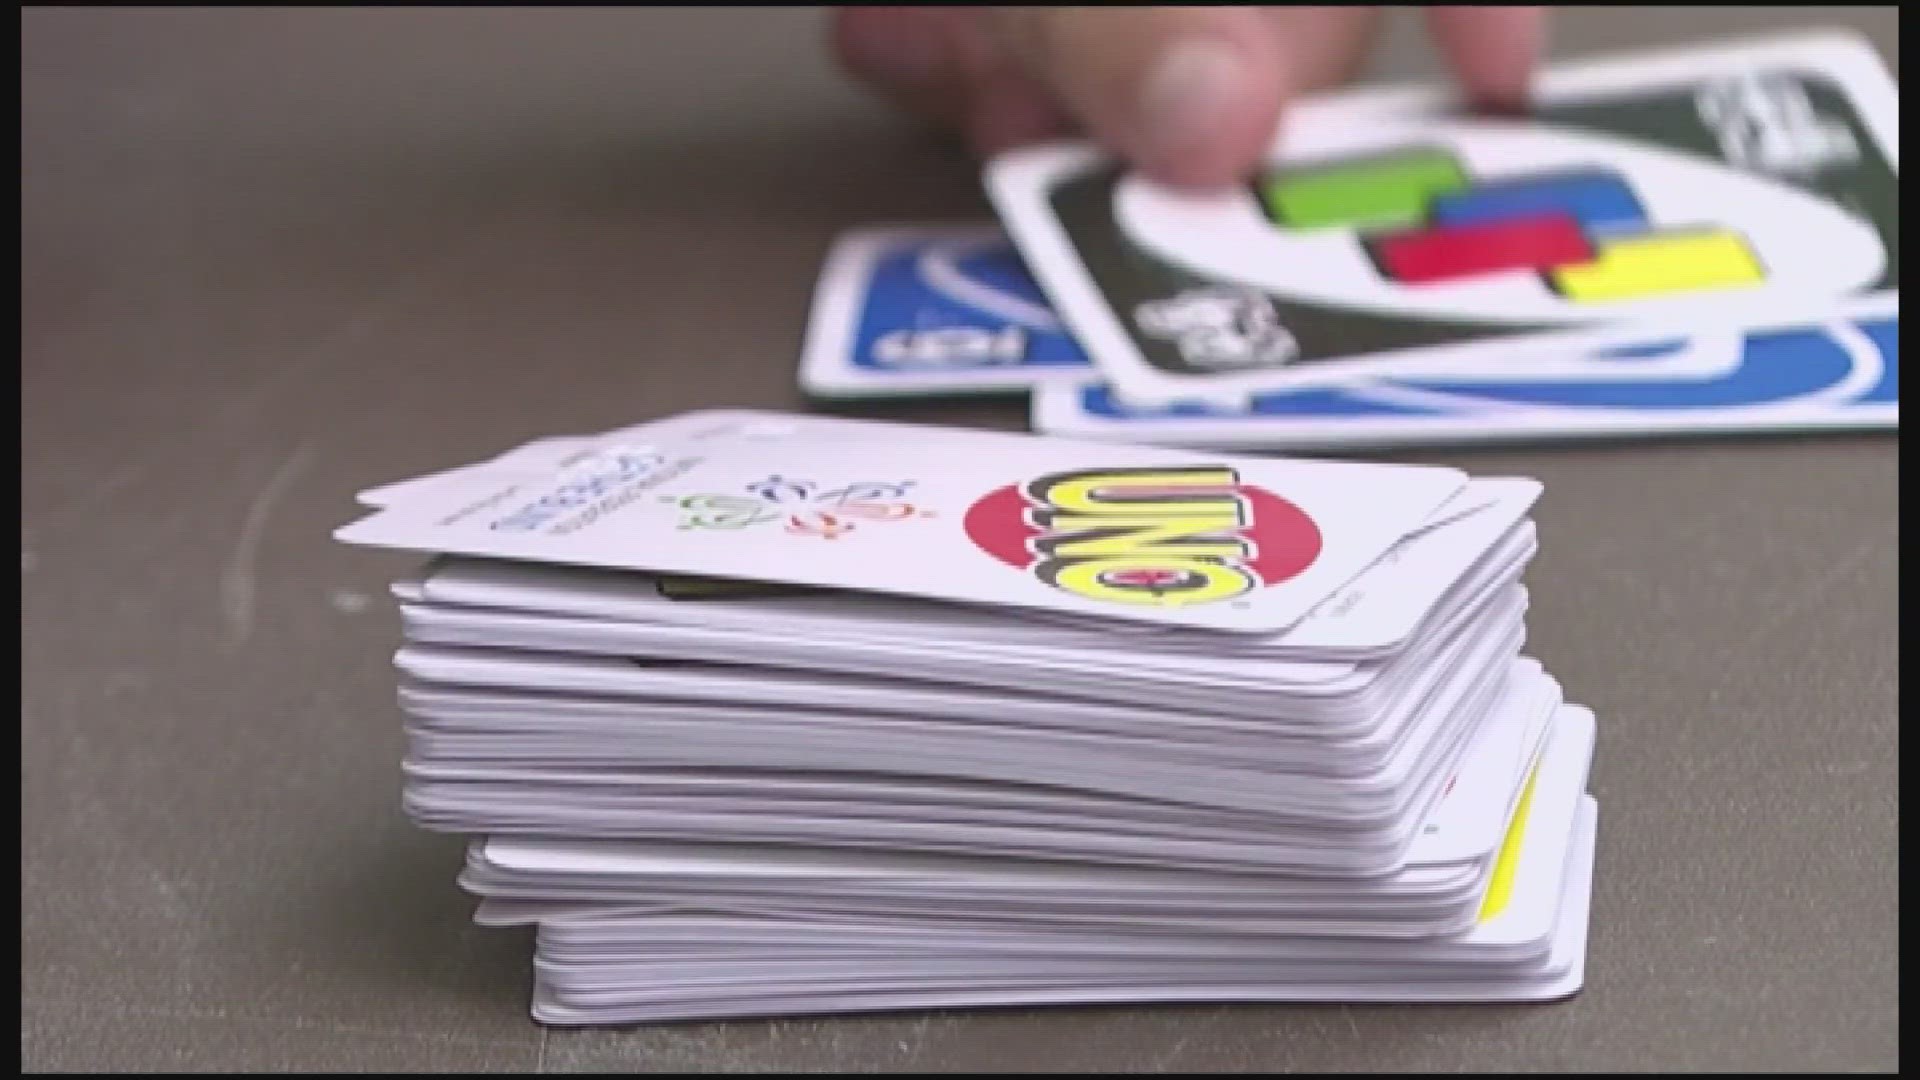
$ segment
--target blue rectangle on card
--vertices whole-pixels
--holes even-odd
[[[1646,230],[1647,216],[1632,188],[1619,176],[1606,170],[1582,170],[1480,182],[1466,190],[1437,197],[1430,205],[1431,224],[1443,227],[1475,226],[1562,212],[1578,220],[1590,236]]]

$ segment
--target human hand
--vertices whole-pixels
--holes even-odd
[[[1356,72],[1372,43],[1381,13],[1376,7],[845,7],[832,10],[833,50],[850,73],[925,119],[954,130],[982,157],[1022,144],[1084,132],[1154,178],[1174,185],[1208,187],[1233,183],[1252,170],[1264,154],[1290,96],[1339,84]],[[1424,7],[1430,31],[1471,102],[1507,111],[1524,105],[1530,73],[1543,37],[1545,9],[1537,7]]]

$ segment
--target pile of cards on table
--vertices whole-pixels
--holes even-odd
[[[534,1016],[564,1024],[1033,1003],[1518,1001],[1563,998],[1582,987],[1597,809],[1586,788],[1596,723],[1524,649],[1538,483],[1443,468],[1256,458],[911,425],[734,411],[684,414],[596,436],[542,440],[482,463],[363,493],[373,513],[339,531],[342,541],[429,555],[418,576],[395,584],[406,639],[396,658],[409,739],[404,804],[421,826],[474,836],[462,878],[485,924],[538,924]]]

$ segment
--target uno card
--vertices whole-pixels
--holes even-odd
[[[1514,365],[1508,378],[1493,380],[1421,375],[1373,378],[1336,386],[1273,390],[1255,394],[1244,409],[1203,405],[1131,406],[1105,385],[1040,388],[1033,397],[1033,427],[1038,432],[1060,436],[1175,446],[1307,450],[1516,441],[1551,441],[1725,433],[1898,430],[1899,422],[1899,326],[1897,297],[1869,303],[1859,316],[1816,323],[1760,327],[1742,335],[1737,364],[1724,374],[1692,377],[1639,371],[1636,361],[1621,358],[1617,378],[1583,380],[1540,376],[1526,365]]]
[[[818,592],[752,582],[604,573],[559,567],[443,559],[402,599],[500,611],[533,612],[600,620],[755,630],[774,628],[780,637],[882,640],[892,647],[919,640],[934,642],[944,654],[979,645],[1030,657],[1033,649],[1101,652],[1110,647],[1111,628],[1086,629],[1007,616],[1017,613],[848,592]],[[1282,634],[1270,639],[1190,641],[1179,635],[1161,635],[1155,646],[1169,654],[1225,657],[1228,645],[1242,645],[1262,658],[1349,659],[1392,655],[1423,634],[1438,633],[1458,608],[1515,582],[1534,546],[1533,525],[1523,520],[1542,491],[1538,482],[1519,479],[1474,479],[1433,517]],[[1281,679],[1278,668],[1263,667],[1269,686]]]
[[[800,368],[801,387],[813,396],[830,399],[1020,391],[1037,384],[1086,378],[1092,369],[1083,352],[1065,330],[1015,250],[996,227],[868,227],[841,237],[831,249],[815,297]]]
[[[1816,35],[1552,68],[1539,81],[1532,115],[1521,121],[1464,116],[1438,91],[1392,90],[1330,95],[1291,110],[1265,170],[1244,188],[1196,196],[1150,184],[1084,145],[1041,147],[1005,154],[990,166],[987,183],[1010,234],[1070,329],[1119,396],[1132,406],[1200,402],[1243,410],[1256,393],[1423,372],[1484,380],[1671,338],[1721,337],[1704,351],[1725,361],[1726,335],[1756,323],[1840,319],[1898,296],[1897,88],[1869,46],[1849,36]]]
[[[1523,789],[1493,869],[1480,914],[1480,926],[1463,944],[1482,947],[1518,946],[1533,943],[1544,944],[1550,939],[1562,892],[1561,884],[1573,843],[1596,740],[1596,722],[1588,709],[1570,708],[1558,721],[1544,756]]]
[[[1508,715],[1496,714],[1475,733],[1473,746],[1442,790],[1439,800],[1425,820],[1408,857],[1412,864],[1443,864],[1483,860],[1500,850],[1517,817],[1524,817],[1520,808],[1559,717],[1576,713],[1588,718],[1589,710],[1563,702],[1558,684],[1542,674],[1541,678],[1551,690],[1547,708],[1508,708]],[[1591,758],[1591,743],[1584,748],[1585,757]]]
[[[1248,632],[1283,630],[1414,531],[1467,482],[1453,469],[1239,458],[1011,436],[949,434],[923,443],[901,442],[877,459],[871,442],[759,442],[747,439],[607,447],[546,476],[429,487],[337,532],[345,542],[428,552],[869,591]]]
[[[646,934],[646,922],[659,916],[659,908],[580,905],[558,912],[487,898],[479,919],[498,926],[540,917],[542,960],[538,965],[532,1014],[541,1022],[562,1025],[624,1023],[884,1009],[1152,1002],[1475,1002],[1555,1000],[1575,995],[1584,987],[1598,814],[1597,802],[1581,794],[1559,867],[1545,865],[1552,852],[1527,850],[1529,878],[1558,886],[1544,940],[1526,949],[1514,948],[1506,922],[1532,921],[1532,910],[1497,919],[1458,939],[1450,955],[1375,959],[1363,945],[1338,958],[1310,964],[1290,954],[1279,964],[1245,961],[1246,946],[1225,938],[1241,959],[1168,967],[1136,954],[1119,970],[1067,963],[1063,956],[1076,941],[1056,935],[1025,950],[1045,959],[1021,961],[1003,954],[959,977],[935,978],[924,961],[925,944],[888,942],[887,956],[863,956],[826,980],[801,955],[782,959],[782,980],[770,981],[765,966],[726,968],[727,974],[696,983],[684,966],[639,966],[662,956],[658,936]],[[1136,942],[1145,955],[1181,949],[1184,943],[1108,937],[1099,943],[1108,958]],[[815,921],[779,924],[781,943],[841,930]],[[637,956],[609,974],[607,954]],[[742,920],[736,919],[714,937],[731,943]],[[588,947],[570,953],[563,947],[577,941]],[[638,947],[618,952],[630,940]]]
[[[529,442],[488,461],[378,486],[358,493],[357,502],[376,509],[444,487],[471,489],[498,481],[538,479],[585,460],[602,448],[641,443],[653,446],[731,440],[771,443],[818,442],[892,447],[908,442],[925,445],[955,441],[973,445],[987,440],[1016,441],[1028,438],[1025,434],[745,409],[710,409],[680,413],[592,435],[552,437]]]
[[[900,226],[859,229],[835,242],[816,293],[801,365],[801,387],[816,398],[845,400],[902,396],[1015,392],[1038,386],[1065,386],[1085,382],[1097,373],[1075,341],[1068,335],[1011,242],[998,228],[982,226]],[[1724,371],[1737,363],[1737,335],[1723,334],[1707,340],[1634,351],[1633,377],[1662,373],[1705,375]],[[1566,357],[1529,366],[1532,377],[1605,380],[1621,373],[1621,365]]]

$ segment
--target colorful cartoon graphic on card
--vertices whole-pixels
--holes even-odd
[[[428,552],[827,587],[1034,608],[1150,622],[1269,633],[1287,627],[1420,526],[1466,482],[1452,469],[1221,457],[983,433],[977,446],[950,432],[920,444],[903,441],[878,458],[871,445],[717,439],[669,446],[606,447],[546,476],[425,487],[336,534],[347,542]]]
[[[1064,320],[1116,391],[1132,405],[1198,401],[1242,409],[1255,393],[1422,370],[1493,377],[1516,366],[1538,372],[1610,349],[1782,320],[1835,318],[1898,293],[1897,87],[1870,48],[1851,37],[1820,35],[1559,67],[1542,75],[1527,119],[1468,117],[1437,92],[1393,90],[1332,95],[1291,110],[1266,170],[1243,188],[1199,195],[1150,184],[1085,145],[1016,150],[991,164],[987,181],[1008,230]]]
[[[829,254],[815,296],[800,368],[801,387],[812,396],[831,399],[1019,391],[1040,383],[1086,378],[1092,365],[1064,328],[1006,236],[993,226],[903,227],[864,228],[840,237]]]
[[[445,485],[473,487],[503,480],[531,480],[547,476],[607,448],[639,444],[657,447],[720,441],[749,441],[765,444],[799,441],[870,445],[890,449],[905,442],[927,444],[949,441],[975,446],[983,440],[1023,440],[1031,437],[1023,433],[981,431],[930,425],[743,409],[710,409],[678,413],[591,435],[540,438],[489,460],[361,490],[356,501],[376,509]]]

